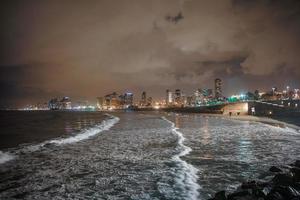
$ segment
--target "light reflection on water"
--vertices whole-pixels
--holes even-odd
[[[288,164],[300,158],[300,150],[298,147],[300,144],[300,134],[296,132],[264,124],[242,121],[236,121],[214,117],[206,117],[199,115],[186,115],[180,117],[181,126],[180,131],[183,132],[186,139],[185,144],[193,149],[190,155],[186,155],[186,160],[191,163],[199,169],[199,184],[202,188],[200,192],[203,199],[210,198],[217,191],[226,189],[233,190],[240,182],[258,178],[265,180],[270,179],[270,174],[266,173],[271,165],[284,164]]]

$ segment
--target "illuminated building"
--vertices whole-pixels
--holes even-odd
[[[180,89],[176,89],[174,95],[175,95],[174,99],[175,103],[175,105],[180,106],[183,104],[182,98],[181,91]]]
[[[172,105],[173,103],[173,96],[171,91],[170,90],[166,90],[166,105]]]
[[[217,78],[216,80],[215,78],[215,98],[217,99],[222,98],[222,83],[221,79]]]
[[[202,95],[206,98],[212,98],[213,96],[213,90],[211,89],[203,89],[202,91]]]
[[[71,101],[69,97],[63,97],[61,101],[60,99],[60,109],[64,110],[68,110],[72,108],[71,103]]]
[[[72,108],[71,105],[71,101],[69,97],[64,97],[60,100],[57,99],[59,98],[54,98],[49,101],[48,104],[48,108],[51,110],[68,110]]]
[[[124,94],[124,105],[126,108],[132,106],[133,104],[133,93],[128,92]]]
[[[197,89],[194,93],[192,101],[192,103],[194,106],[198,106],[204,101],[204,97],[202,93],[202,90],[201,89]]]
[[[148,97],[147,100],[147,106],[151,107],[152,105],[153,100],[152,97]]]
[[[119,109],[121,105],[120,99],[119,98],[116,92],[114,92],[111,94],[105,95],[104,99],[103,108],[104,109]]]
[[[193,96],[188,96],[186,97],[186,101],[185,105],[189,106],[193,106],[194,102],[193,100]]]
[[[105,105],[105,102],[104,97],[97,97],[97,105],[98,109],[102,109],[100,110],[104,109]]]
[[[49,109],[52,110],[58,110],[59,108],[59,102],[57,98],[54,98],[50,100],[48,104]]]

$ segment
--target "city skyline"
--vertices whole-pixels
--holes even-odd
[[[174,90],[178,88],[187,93],[192,93],[199,88],[214,88],[214,78],[221,78],[223,86],[222,93],[227,96],[257,89],[266,91],[273,87],[283,88],[288,85],[292,88],[298,88],[300,81],[299,36],[300,28],[299,1],[294,0],[282,1],[270,1],[225,0],[220,2],[191,0],[159,1],[124,1],[120,2],[104,1],[92,1],[88,3],[65,1],[12,1],[1,2],[0,8],[1,14],[0,24],[3,30],[0,34],[0,83],[1,91],[0,106],[20,107],[33,102],[42,102],[51,98],[69,96],[73,99],[95,101],[95,97],[105,95],[113,91],[139,94],[145,90],[153,99],[164,98],[166,89]]]
[[[257,90],[244,92],[227,96],[222,93],[224,87],[220,78],[216,78],[214,81],[214,89],[206,88],[199,88],[194,90],[193,93],[187,93],[178,88],[174,90],[166,89],[165,92],[165,96],[157,99],[152,98],[145,90],[138,95],[128,91],[119,93],[115,91],[105,95],[96,97],[96,103],[87,101],[88,100],[81,101],[77,100],[73,101],[72,98],[66,96],[62,97],[56,97],[52,98],[47,102],[31,103],[19,108],[10,108],[8,109],[29,110],[78,110],[84,111],[107,110],[135,110],[144,109],[148,110],[164,108],[185,108],[208,107],[220,105],[233,104],[241,102],[257,102],[257,103],[277,105],[280,107],[285,103],[289,108],[292,102],[295,108],[298,108],[298,102],[300,99],[300,89],[287,86],[283,88],[273,87],[266,91]],[[274,102],[280,102],[280,105]]]

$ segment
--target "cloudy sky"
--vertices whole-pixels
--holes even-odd
[[[21,1],[8,0],[0,2],[0,71],[1,105],[22,105],[32,102],[44,101],[55,96],[70,96],[74,99],[87,99],[93,101],[96,97],[115,91],[119,92],[132,91],[138,99],[143,90],[154,97],[163,97],[166,89],[180,88],[187,94],[198,88],[212,88],[214,78],[222,78],[225,95],[256,89],[264,90],[273,86],[282,87],[289,85],[293,87],[300,86],[300,1],[296,0],[150,0],[133,0],[81,1],[31,0]]]

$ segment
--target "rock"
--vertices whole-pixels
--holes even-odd
[[[277,186],[274,188],[273,189],[271,193],[273,192],[278,193],[285,199],[287,199],[300,198],[300,193],[294,188],[290,186]]]
[[[288,187],[289,195],[290,193],[291,197],[295,198],[296,196],[299,200],[300,198],[300,191],[299,191],[292,187]]]
[[[251,182],[246,182],[242,183],[241,188],[242,189],[256,189],[257,187],[256,181],[249,181]]]
[[[279,168],[275,166],[273,166],[268,170],[271,172],[276,172],[274,173],[278,172],[282,172],[283,171]]]
[[[227,198],[225,192],[226,191],[219,191],[221,192],[217,192],[215,195],[214,199],[217,200],[227,200]]]
[[[236,200],[245,199],[247,198],[248,200],[251,195],[248,191],[239,191],[241,192],[236,192],[229,195],[227,197],[228,200]]]
[[[293,177],[290,176],[286,174],[276,174],[272,180],[275,185],[288,186],[293,184]]]
[[[255,181],[251,181],[249,182],[245,182],[241,185],[241,189],[243,190],[247,190],[252,196],[264,198],[266,195],[264,191],[263,190],[264,187],[268,185],[264,183],[259,183]]]
[[[266,196],[265,200],[285,200],[285,198],[283,198],[281,194],[277,192],[271,192],[271,194],[270,192],[268,196],[267,194],[267,198]]]
[[[294,165],[299,168],[300,168],[300,160],[296,160],[295,164]]]
[[[276,173],[272,180],[267,182],[261,182],[251,181],[242,183],[240,187],[233,193],[226,195],[224,190],[215,194],[215,197],[210,200],[300,200],[300,160],[297,160],[296,162],[288,166],[283,166],[280,168],[273,166],[271,166],[268,173],[272,172]]]
[[[272,185],[268,182],[257,182],[257,186],[261,188],[268,187],[269,187]]]
[[[272,191],[272,187],[268,186],[264,187],[262,191],[265,196],[266,196]]]
[[[289,170],[292,172],[294,181],[296,182],[300,182],[300,168],[295,167]]]

